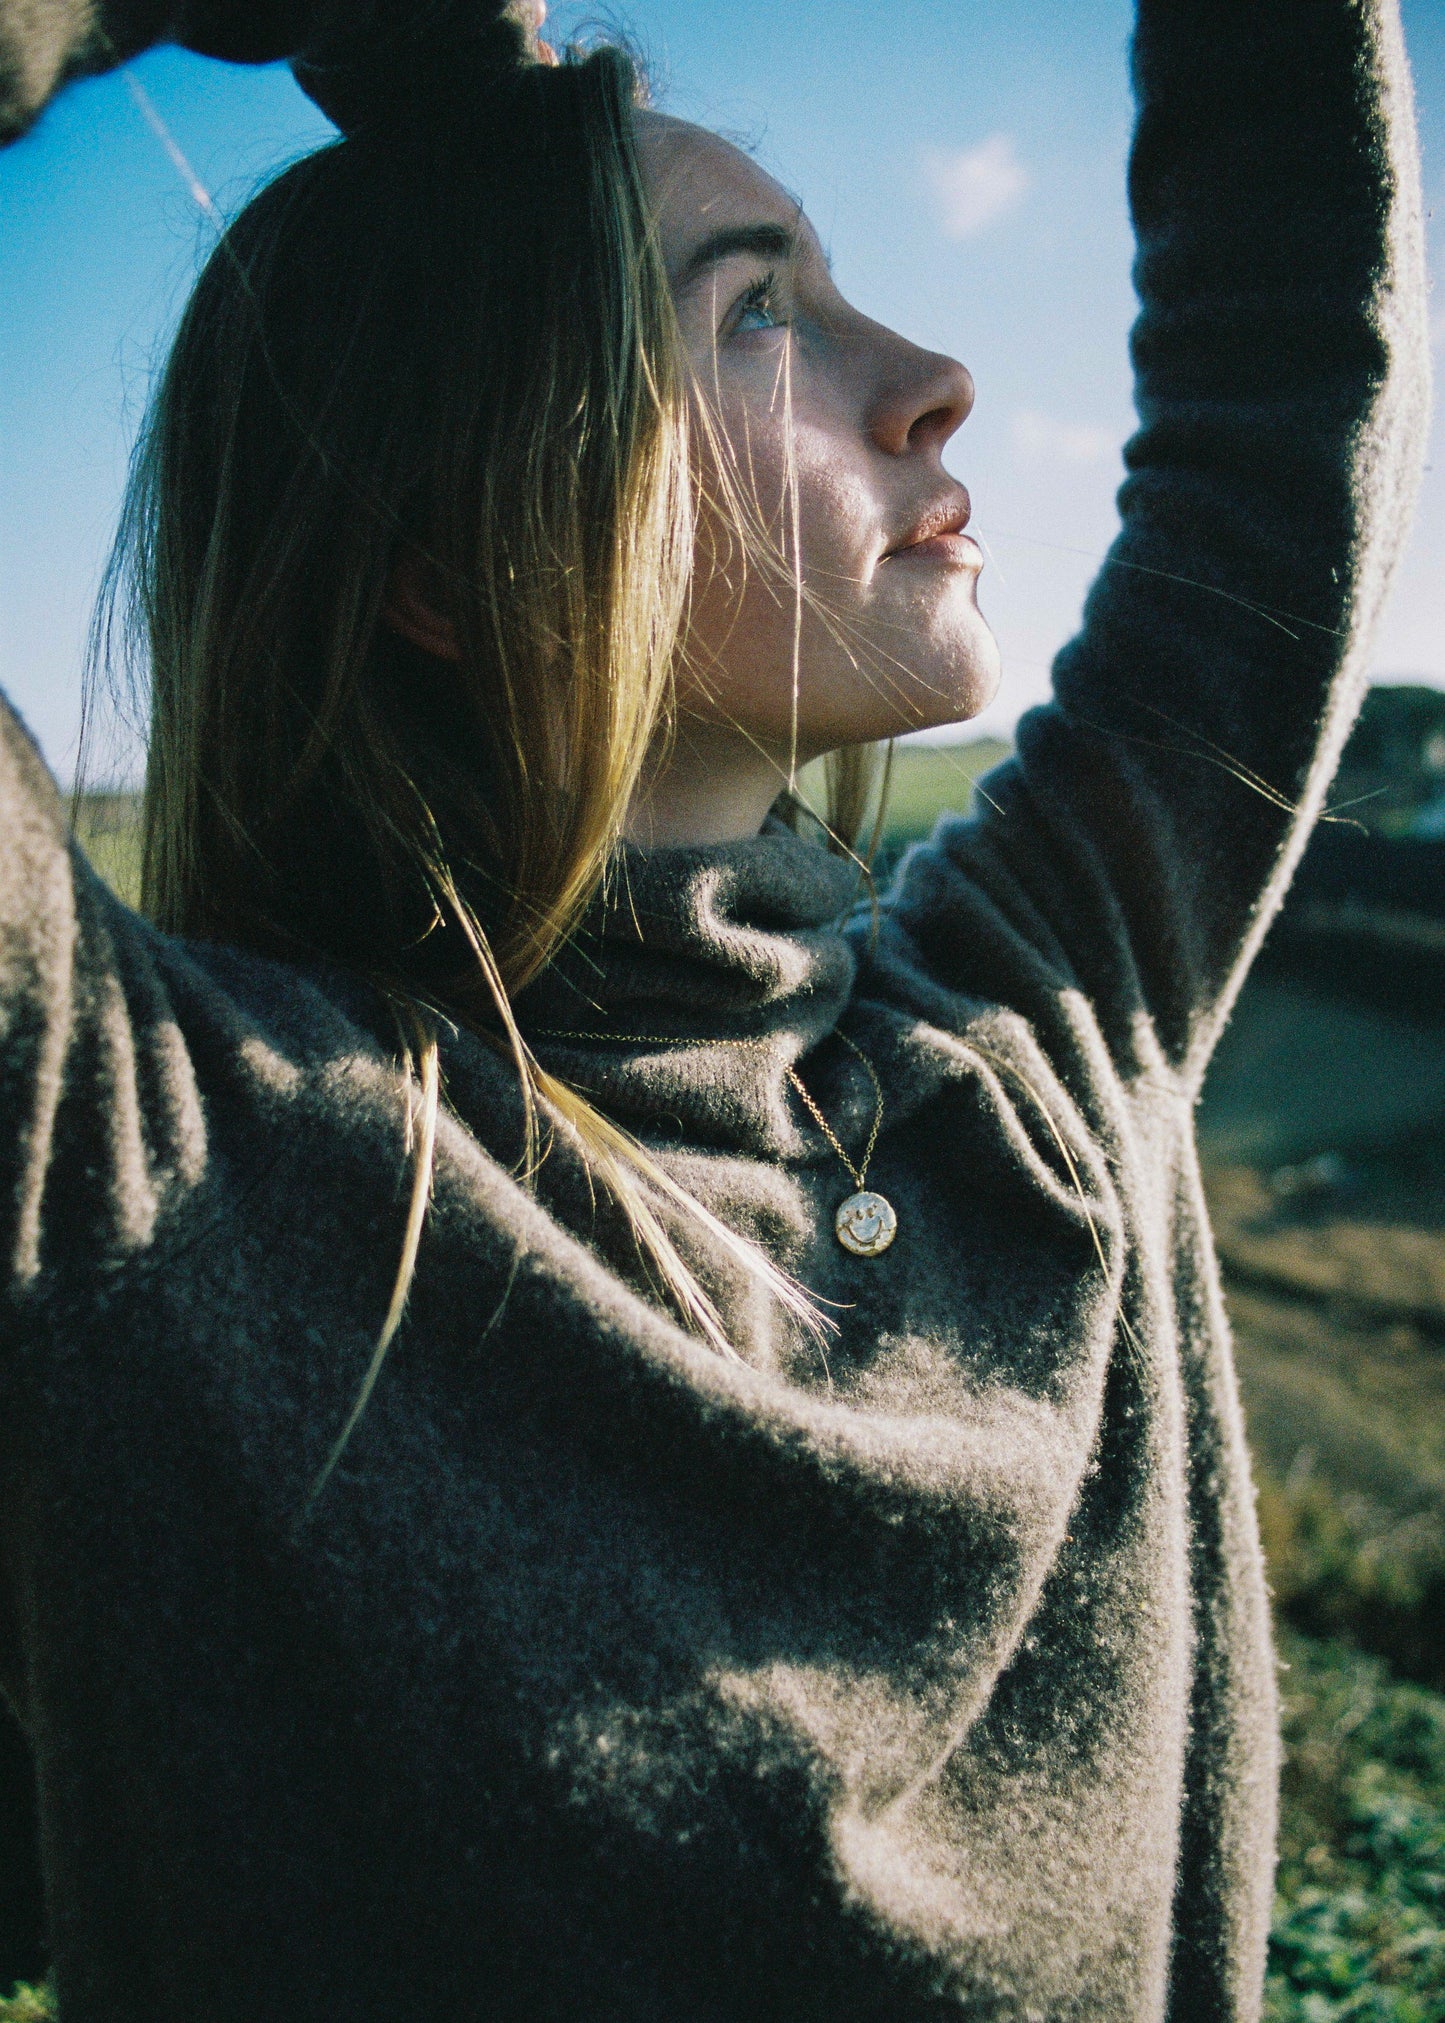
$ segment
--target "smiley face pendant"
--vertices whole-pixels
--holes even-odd
[[[877,1257],[890,1247],[897,1235],[897,1216],[890,1202],[878,1192],[862,1190],[851,1195],[840,1204],[835,1217],[835,1231],[839,1242],[846,1251],[861,1257]]]

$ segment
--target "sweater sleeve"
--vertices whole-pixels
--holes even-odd
[[[0,0],[0,146],[26,133],[53,97],[73,80],[106,72],[165,39],[204,54],[241,62],[269,62],[301,48],[327,8],[327,0],[98,0]]]
[[[71,81],[109,71],[162,41],[171,41],[202,55],[239,63],[266,63],[285,57],[302,58],[303,67],[335,61],[337,53],[374,40],[384,44],[419,30],[426,35],[447,11],[477,25],[507,16],[526,40],[536,33],[538,0],[385,0],[0,0],[0,147],[26,133],[53,97]]]
[[[1129,170],[1140,312],[1131,338],[1139,428],[1126,448],[1120,532],[1091,590],[1081,631],[1056,659],[1053,702],[1021,720],[1016,758],[989,779],[978,819],[950,823],[899,886],[897,917],[952,988],[996,996],[1001,946],[1029,946],[1036,982],[1086,993],[1127,1051],[1141,1017],[1174,1067],[1197,1079],[1314,822],[1365,685],[1370,642],[1408,526],[1426,434],[1429,373],[1421,201],[1409,77],[1396,0],[1141,0],[1132,55],[1138,114]]]
[[[0,1247],[0,1300],[24,1299],[80,1258],[92,1282],[148,1244],[164,1204],[195,1181],[205,1161],[205,1127],[199,1090],[157,955],[163,939],[114,898],[70,841],[62,801],[36,749],[7,704],[0,697]]]

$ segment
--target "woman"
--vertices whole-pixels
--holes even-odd
[[[6,1216],[4,1678],[35,1752],[60,2018],[126,2018],[1245,2018],[1259,2014],[1276,1770],[1272,1658],[1239,1411],[1192,1141],[1191,1108],[1210,1049],[1316,814],[1352,712],[1413,489],[1425,391],[1419,203],[1406,72],[1393,0],[1142,0],[1135,51],[1139,410],[1118,542],[1013,761],[861,910],[855,861],[779,820],[798,761],[976,711],[995,679],[963,494],[939,460],[972,400],[968,376],[851,311],[783,193],[720,140],[638,109],[616,53],[555,66],[517,20],[443,9],[321,41],[298,74],[350,137],[289,171],[238,220],[199,284],[158,397],[123,546],[153,671],[145,921],[118,906],[68,848],[55,790],[11,717],[0,750]]]

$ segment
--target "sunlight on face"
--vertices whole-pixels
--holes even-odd
[[[638,115],[644,166],[692,375],[698,472],[704,498],[686,661],[678,683],[683,728],[765,750],[783,773],[826,751],[969,718],[989,701],[998,683],[998,648],[975,600],[981,553],[964,531],[968,494],[942,467],[942,450],[972,408],[973,382],[961,364],[919,348],[851,308],[834,285],[814,231],[785,192],[737,148],[690,124],[645,111]],[[738,506],[755,531],[746,561],[732,523]],[[792,584],[795,568],[805,586],[801,609]]]

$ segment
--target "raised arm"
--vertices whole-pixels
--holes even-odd
[[[331,63],[338,51],[358,40],[401,39],[435,21],[439,0],[0,0],[0,147],[26,132],[53,96],[71,81],[108,71],[161,41],[172,41],[200,54],[241,63],[266,63],[290,56],[310,70]],[[547,9],[541,0],[446,0],[482,28],[505,16],[520,39],[533,37]]]
[[[108,71],[162,40],[176,41],[200,53],[242,62],[266,62],[294,52],[307,38],[317,17],[327,10],[328,0],[98,0],[0,0],[0,146],[17,138],[31,126],[53,96],[71,81]]]
[[[1126,447],[1121,531],[1090,593],[1083,628],[1055,662],[1055,703],[1023,718],[1016,761],[991,778],[981,819],[947,832],[946,855],[1066,981],[1119,1012],[1121,1035],[1142,1009],[1175,1064],[1198,1075],[1316,817],[1365,683],[1371,638],[1408,525],[1426,434],[1429,379],[1421,203],[1410,84],[1396,0],[1141,0],[1133,56],[1138,119],[1129,172],[1141,310],[1132,338],[1140,428]],[[968,928],[922,917],[941,889],[923,866],[899,897],[899,914],[959,989],[991,989]]]

